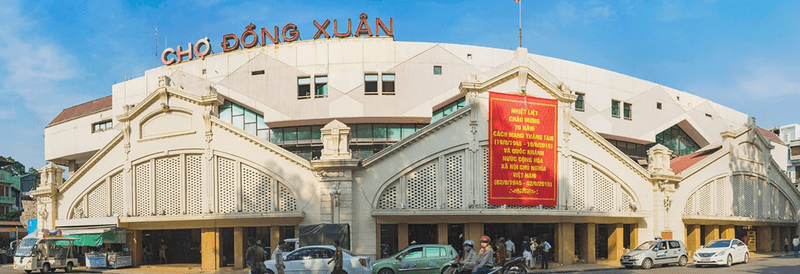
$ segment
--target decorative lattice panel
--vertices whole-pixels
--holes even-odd
[[[712,202],[713,202],[711,185],[710,183],[704,185],[698,190],[697,194],[698,196],[697,203],[698,214],[703,215],[712,215],[713,211]]]
[[[632,211],[631,207],[632,199],[630,195],[622,189],[620,192],[622,199],[620,207],[620,211],[623,212],[630,212]]]
[[[72,219],[77,219],[86,218],[86,215],[84,211],[85,206],[84,203],[84,199],[80,199],[76,206],[73,208],[72,213]]]
[[[463,207],[464,193],[463,188],[464,190],[464,158],[463,153],[458,153],[456,154],[447,156],[445,159],[446,169],[445,175],[446,201],[447,208],[453,208],[458,209]]]
[[[771,192],[770,191],[771,196],[770,217],[775,218],[780,217],[779,212],[779,198],[781,194],[780,193],[778,189],[773,185],[770,186]]]
[[[88,198],[88,209],[87,216],[90,218],[101,217],[105,217],[109,216],[109,199],[108,184],[105,180],[96,187],[93,191],[89,193]]]
[[[756,201],[755,203],[756,198],[753,192],[754,186],[756,182],[755,178],[752,176],[744,176],[743,184],[742,189],[744,196],[744,209],[743,216],[748,217],[752,216],[755,217],[755,209]]]
[[[139,216],[149,216],[152,214],[151,199],[151,166],[149,161],[144,163],[140,164],[135,167],[136,183],[136,214]]]
[[[156,214],[165,215],[177,215],[182,214],[182,197],[181,160],[179,156],[159,158],[155,160],[155,196],[156,202],[155,204]]]
[[[242,208],[243,212],[265,212],[272,211],[274,207],[273,196],[274,188],[273,179],[265,174],[254,169],[248,166],[242,165]]]
[[[693,214],[694,210],[694,207],[695,193],[691,194],[687,200],[685,205],[684,212],[686,214]]]
[[[586,164],[582,162],[577,160],[572,160],[572,184],[573,182],[572,204],[575,210],[586,210],[586,199],[587,195],[586,186]]]
[[[593,169],[592,172],[593,194],[595,210],[608,212],[609,211],[614,211],[615,198],[614,187],[615,183],[609,178],[606,175],[595,169]]]
[[[732,212],[734,216],[745,216],[745,211],[743,206],[744,204],[744,194],[742,191],[742,176],[732,176],[731,179],[732,192],[733,192]]]
[[[202,214],[202,194],[203,196],[202,179],[203,174],[202,165],[202,155],[186,155],[186,208],[187,214]]]
[[[483,178],[480,191],[481,196],[480,199],[480,204],[488,205],[489,189],[489,151],[487,146],[482,146],[482,155],[483,159],[482,172]]]
[[[222,213],[232,213],[236,211],[236,162],[223,158],[218,158],[218,190],[219,212]]]
[[[289,189],[282,184],[283,183],[278,182],[279,200],[279,211],[297,211],[297,203],[295,197],[291,193]]]
[[[755,199],[757,202],[757,207],[754,208],[754,216],[760,217],[764,217],[765,216],[764,212],[765,212],[764,206],[765,190],[765,181],[757,179],[753,182],[757,184],[757,191]]]
[[[437,187],[436,174],[437,165],[435,160],[432,163],[417,169],[411,172],[406,175],[407,181],[407,187],[406,191],[408,202],[408,208],[413,209],[433,209],[437,208],[437,198],[436,191]]]
[[[789,209],[789,205],[785,196],[784,195],[780,195],[779,200],[779,204],[784,206],[779,207],[779,215],[782,216],[787,216],[788,209]]]
[[[384,190],[379,199],[378,208],[381,209],[394,209],[399,208],[398,203],[398,186],[397,181]]]
[[[727,182],[727,177],[718,178],[715,182],[715,186],[716,192],[715,196],[716,200],[716,214],[720,216],[725,216],[727,215],[725,199],[725,193]]]
[[[120,216],[124,216],[124,183],[121,171],[120,173],[110,176],[111,186],[111,212],[112,216],[115,213]]]

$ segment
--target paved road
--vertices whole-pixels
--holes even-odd
[[[736,264],[730,267],[720,266],[706,266],[702,268],[698,268],[691,264],[685,267],[673,266],[662,267],[658,266],[648,270],[640,269],[627,269],[623,268],[600,271],[592,272],[595,273],[646,273],[650,274],[663,273],[673,274],[680,273],[767,273],[800,273],[800,259],[792,257],[765,257],[761,258],[755,258],[746,264]]]

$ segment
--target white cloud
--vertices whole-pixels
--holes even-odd
[[[22,7],[17,3],[8,3],[0,12],[0,37],[4,38],[0,41],[0,76],[3,80],[0,84],[0,95],[22,97],[23,107],[34,112],[40,119],[50,121],[63,107],[63,100],[74,96],[67,94],[68,88],[67,82],[74,79],[80,75],[77,59],[72,55],[60,48],[58,44],[49,40],[45,33],[40,32],[44,27],[38,25],[37,21],[27,17],[21,13]]]
[[[797,68],[765,65],[757,65],[749,68],[749,73],[746,75],[736,84],[736,88],[742,91],[752,99],[757,100],[773,100],[784,96],[800,94],[800,80],[796,76],[800,72]]]

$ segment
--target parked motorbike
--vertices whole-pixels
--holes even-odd
[[[443,274],[467,274],[471,273],[472,269],[461,269],[463,268],[463,264],[459,262],[457,258],[450,261],[450,262],[443,272]]]
[[[502,266],[497,266],[488,273],[490,274],[527,274],[527,269],[525,263],[525,257],[512,257],[514,258],[507,259]]]

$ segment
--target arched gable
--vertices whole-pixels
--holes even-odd
[[[796,207],[779,185],[772,181],[767,181],[764,177],[749,173],[739,173],[731,175],[724,174],[713,178],[693,189],[685,204],[684,211],[684,216],[745,217],[763,219],[794,219]]]

